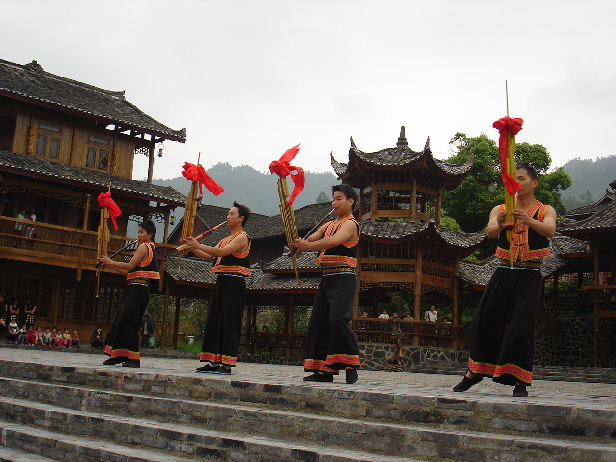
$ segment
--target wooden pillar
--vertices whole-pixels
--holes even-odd
[[[294,302],[294,295],[292,292],[289,297],[289,302],[286,308],[285,318],[286,322],[285,334],[284,341],[285,349],[285,353],[286,357],[291,357],[291,348],[290,343],[291,335],[293,332],[293,324]]]
[[[161,349],[166,349],[166,345],[168,324],[168,313],[170,297],[169,277],[167,277],[165,283],[165,288],[163,310],[163,320],[161,337],[160,346]]]
[[[414,245],[415,245],[415,272],[414,295],[414,316],[413,316],[416,320],[421,321],[421,294],[422,258],[422,254],[421,247],[419,241],[416,241]],[[412,343],[415,347],[419,345],[419,335],[413,335]]]
[[[453,280],[452,312],[452,323],[454,338],[451,347],[455,349],[458,345],[458,331],[457,327],[461,324],[461,318],[459,310],[459,283],[458,279],[457,274],[455,274]],[[459,262],[460,258],[457,255],[455,264],[456,272],[459,267]]]
[[[85,235],[85,231],[87,231],[90,203],[91,194],[87,193],[85,196],[84,210],[82,227],[81,228],[82,232],[80,236],[80,244],[76,279],[77,283],[81,281],[83,265],[84,253],[83,243]],[[93,303],[92,307],[93,311],[95,307]],[[92,319],[96,319],[93,316]]]
[[[172,344],[174,350],[177,349],[178,337],[179,329],[180,307],[181,296],[176,295],[175,307],[174,320],[174,324]]]
[[[149,148],[149,161],[148,172],[147,183],[151,184],[153,180],[154,159],[155,157],[155,143],[152,139],[151,145]]]
[[[164,214],[165,218],[164,231],[163,239],[163,243],[166,244],[168,243],[169,228],[170,220],[170,216],[171,210],[167,207]]]
[[[435,223],[437,228],[440,228],[441,214],[442,192],[442,190],[438,190],[437,193],[436,197],[435,218]]]
[[[376,219],[376,213],[378,208],[377,199],[377,191],[378,193],[377,187],[375,183],[372,183],[371,186],[370,198],[371,202],[370,221],[375,223]]]
[[[594,295],[591,294],[595,300],[593,303],[593,327],[594,367],[599,367],[598,337],[600,322],[599,304],[596,299],[598,295],[598,293]],[[593,286],[599,286],[600,254],[600,246],[598,240],[594,246],[593,278]]]
[[[411,203],[410,207],[411,215],[411,221],[415,221],[416,217],[417,192],[417,183],[415,178],[413,178],[411,185]]]

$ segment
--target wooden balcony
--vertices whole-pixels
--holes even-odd
[[[78,229],[32,221],[0,216],[0,258],[25,262],[30,262],[60,267],[77,269],[79,275],[83,268],[91,268],[96,264],[97,250],[97,233]],[[110,254],[124,247],[136,238],[115,235],[111,235],[108,245],[108,253]],[[164,261],[171,250],[175,250],[174,246],[166,244],[157,243],[159,261]],[[122,254],[126,256],[131,255],[130,251]],[[119,256],[115,259],[123,258]]]

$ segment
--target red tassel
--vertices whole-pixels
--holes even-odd
[[[197,181],[199,184],[199,193],[201,197],[203,195],[203,191],[202,187],[205,186],[210,192],[216,196],[224,192],[224,189],[210,177],[201,165],[195,165],[187,162],[183,165],[184,170],[181,174],[190,181]]]
[[[109,212],[109,214],[114,230],[118,230],[116,218],[123,213],[112,198],[111,200],[111,191],[101,192],[98,197],[98,201],[101,207],[106,208]]]
[[[523,119],[519,118],[511,118],[507,116],[494,122],[492,126],[499,131],[499,150],[501,165],[501,179],[508,193],[515,194],[522,188],[519,184],[508,172],[508,155],[507,157],[508,140],[509,134],[514,135],[514,136],[522,129]]]
[[[274,174],[274,173],[283,178],[285,178],[290,175],[294,185],[294,189],[287,202],[285,207],[290,207],[293,203],[296,197],[303,191],[305,184],[305,175],[302,168],[290,165],[290,161],[296,156],[300,148],[299,149],[299,144],[289,149],[281,156],[279,160],[271,162],[269,167],[270,173]]]

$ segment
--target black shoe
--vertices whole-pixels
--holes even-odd
[[[476,375],[472,378],[469,378],[465,376],[463,377],[462,381],[453,388],[454,393],[455,392],[464,392],[466,391],[483,380],[483,376]]]
[[[513,393],[513,397],[528,397],[528,393],[525,385],[516,385],[514,388]]]
[[[123,367],[129,367],[136,368],[140,368],[140,360],[130,359],[129,359],[124,362]]]
[[[217,367],[214,372],[216,374],[231,374],[231,368],[223,365],[220,365],[222,366]]]
[[[312,374],[303,378],[304,381],[325,382],[333,382],[333,374],[317,373],[316,372]]]
[[[350,369],[346,369],[346,383],[349,384],[353,384],[357,382],[358,378],[358,374],[356,369],[352,368]]]
[[[217,365],[213,365],[209,363],[203,366],[196,368],[196,372],[214,372],[221,366]]]
[[[127,360],[121,357],[116,357],[118,358],[110,358],[104,361],[103,364],[104,365],[116,365],[122,363],[126,361]]]

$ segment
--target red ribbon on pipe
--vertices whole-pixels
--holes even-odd
[[[493,127],[499,131],[499,149],[501,165],[501,179],[508,193],[515,194],[522,188],[519,184],[508,172],[508,155],[507,157],[508,140],[509,134],[514,136],[522,129],[523,119],[519,118],[511,118],[507,116],[494,122]]]
[[[288,207],[292,205],[296,197],[301,193],[304,188],[305,182],[305,175],[302,168],[290,165],[290,161],[296,156],[300,148],[299,149],[299,144],[289,149],[281,156],[279,160],[271,162],[269,167],[270,173],[274,173],[283,178],[285,178],[290,175],[294,185],[293,191],[285,205]]]
[[[202,187],[204,186],[213,194],[217,196],[225,190],[211,178],[200,164],[196,165],[186,162],[183,165],[184,170],[182,174],[185,178],[191,181],[197,181],[199,184],[199,195],[203,196],[203,191]]]
[[[111,191],[101,192],[98,197],[98,201],[101,207],[106,208],[109,212],[109,214],[114,230],[118,230],[118,226],[115,218],[123,213],[113,199],[111,199]]]

